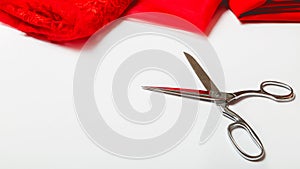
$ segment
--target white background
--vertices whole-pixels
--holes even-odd
[[[226,129],[229,121],[223,117],[216,132],[210,140],[204,145],[198,145],[203,119],[199,119],[193,131],[181,145],[165,155],[152,159],[140,161],[121,159],[104,152],[93,144],[82,131],[76,116],[73,104],[72,81],[76,62],[80,54],[81,45],[70,47],[66,45],[57,45],[27,37],[21,32],[1,24],[0,29],[0,146],[0,168],[11,169],[53,169],[68,168],[72,169],[87,168],[93,169],[100,168],[219,168],[278,168],[288,167],[292,169],[300,167],[299,155],[300,147],[299,123],[300,115],[299,109],[300,101],[297,97],[293,102],[280,104],[269,100],[258,98],[245,100],[234,107],[253,127],[263,142],[267,153],[266,159],[261,162],[249,162],[243,159],[235,152],[227,138]],[[233,14],[227,10],[220,18],[208,37],[218,55],[223,68],[226,81],[226,89],[231,92],[240,89],[252,89],[258,87],[263,80],[278,80],[291,84],[297,95],[300,88],[299,68],[300,58],[300,24],[240,24]]]

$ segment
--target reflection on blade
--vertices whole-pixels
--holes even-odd
[[[204,101],[217,102],[223,102],[225,101],[224,97],[211,97],[208,91],[189,89],[179,88],[161,87],[145,86],[141,87],[145,90],[167,94],[182,97],[192,99],[200,100]]]

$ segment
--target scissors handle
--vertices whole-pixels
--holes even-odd
[[[261,83],[260,88],[261,92],[270,98],[278,102],[283,102],[292,101],[295,97],[292,87],[284,83],[276,81],[265,81]],[[285,94],[280,94],[269,92],[265,89],[269,86],[278,87],[284,89],[285,89],[289,91],[289,93]]]
[[[263,81],[260,86],[260,90],[256,91],[252,90],[247,90],[233,93],[234,96],[232,100],[228,101],[230,102],[236,100],[242,99],[243,98],[255,96],[264,97],[271,99],[278,102],[285,102],[292,101],[295,97],[292,87],[284,83],[276,81]],[[288,91],[288,93],[286,94],[281,94],[273,92],[267,90],[267,87],[275,87],[279,89],[284,89]]]
[[[223,111],[225,116],[230,118],[231,119],[235,121],[229,125],[227,129],[228,131],[228,135],[235,148],[242,157],[248,160],[253,161],[257,161],[262,160],[265,156],[265,151],[263,145],[260,140],[259,138],[251,127],[239,116],[234,112],[231,110],[226,106],[224,106],[222,111]],[[254,155],[247,153],[243,150],[241,148],[235,140],[232,133],[236,129],[242,129],[246,131],[249,135],[254,143],[256,144],[259,149],[259,153]]]

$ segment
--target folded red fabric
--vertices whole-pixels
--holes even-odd
[[[128,6],[132,0],[0,0],[0,21],[10,25],[28,34],[37,38],[57,42],[68,41],[88,37],[104,25],[120,16]]]
[[[207,27],[218,7],[222,1],[223,0],[137,0],[137,1],[131,9],[129,9],[128,14],[136,13],[141,12],[159,12],[171,14],[182,18],[192,23],[204,32]]]
[[[0,0],[0,21],[10,25],[28,34],[37,38],[57,42],[69,41],[87,37],[91,35],[100,28],[106,24],[122,15],[127,8],[127,14],[143,12],[160,12],[175,15],[191,22],[203,31],[205,31],[213,16],[222,0],[132,0],[66,0],[62,1],[58,0]],[[239,19],[243,22],[300,22],[300,0],[249,0],[245,1],[239,0],[227,0],[229,7]],[[136,2],[129,8],[128,8],[132,1]]]
[[[298,0],[249,0],[245,1],[239,0],[229,0],[229,4],[228,2],[230,8],[237,17],[243,22],[299,22],[300,20],[300,1]]]

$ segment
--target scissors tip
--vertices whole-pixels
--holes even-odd
[[[183,52],[184,54],[187,58],[191,57],[191,55],[189,53],[185,52]]]
[[[142,86],[142,89],[154,92],[163,92],[166,90],[164,89],[163,89],[160,87],[146,86]]]
[[[150,90],[154,88],[150,86],[142,86],[141,85],[142,89],[146,90]]]

